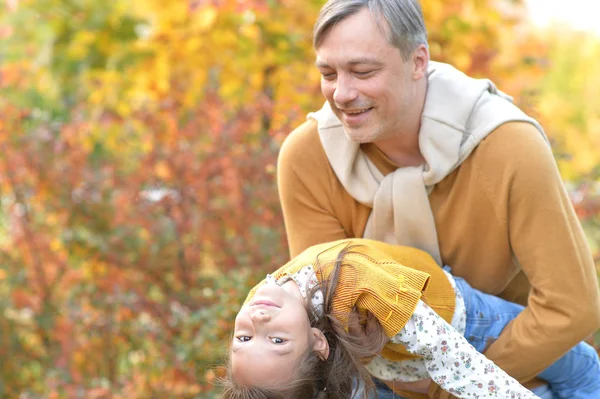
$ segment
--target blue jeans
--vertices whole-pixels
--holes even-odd
[[[549,383],[554,398],[559,399],[566,398],[575,399],[600,398],[600,361],[595,350],[588,343],[581,342],[541,373],[538,376]],[[479,352],[483,352],[490,343],[496,340],[506,325],[518,315],[525,307],[509,302],[498,297],[486,294],[471,287],[464,279],[455,277],[455,281],[464,298],[467,311],[467,321],[465,337]],[[540,387],[538,393],[542,394],[544,387]]]
[[[368,399],[403,399],[403,398],[393,393],[391,389],[384,384],[376,380],[377,393],[378,397],[371,397]],[[537,395],[541,399],[556,399],[549,387],[546,385],[542,385],[544,386],[537,387],[532,390],[533,393]],[[362,396],[356,395],[354,399],[362,399]]]
[[[403,399],[403,398],[393,393],[391,389],[384,384],[376,380],[377,393],[377,397],[370,396],[369,399]],[[542,399],[556,399],[557,397],[553,395],[551,389],[546,385],[533,388],[532,392]],[[362,399],[362,396],[357,395],[353,398],[358,399]],[[573,398],[580,398],[578,396]]]

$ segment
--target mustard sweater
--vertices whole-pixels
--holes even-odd
[[[485,355],[522,383],[530,380],[573,346],[600,327],[600,305],[596,272],[587,242],[563,185],[551,152],[534,126],[524,123],[507,123],[492,132],[456,170],[435,186],[429,197],[438,235],[442,260],[453,268],[453,274],[463,277],[476,289],[527,305],[526,310],[506,328],[500,338],[486,350]],[[352,237],[362,237],[371,209],[354,200],[342,187],[329,164],[319,140],[315,121],[310,120],[291,133],[281,149],[278,165],[278,184],[291,256],[295,256],[312,245]],[[360,147],[384,175],[398,168],[371,143]]]
[[[399,333],[411,316],[421,298],[450,324],[455,308],[455,292],[445,274],[429,254],[416,248],[392,245],[367,239],[346,239],[312,246],[273,273],[275,279],[294,274],[305,266],[312,265],[317,270],[316,276],[319,281],[327,281],[339,253],[346,247],[353,246],[344,257],[332,305],[333,315],[345,325],[348,321],[348,316],[355,306],[359,312],[369,311],[376,317],[383,327],[388,337],[392,337]],[[408,354],[402,345],[388,343],[381,354],[392,360],[400,360],[415,356]],[[251,290],[246,301],[250,300],[263,281]]]

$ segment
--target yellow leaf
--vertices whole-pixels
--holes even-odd
[[[138,233],[139,237],[146,241],[150,238],[150,234],[148,230],[144,228],[141,228]]]
[[[240,29],[240,33],[241,35],[253,40],[258,40],[260,37],[260,29],[254,24],[249,24],[242,26]]]
[[[130,115],[131,113],[131,108],[130,104],[124,102],[120,102],[117,106],[117,111],[121,116],[126,117]]]
[[[62,244],[60,240],[56,238],[52,240],[50,244],[50,248],[53,252],[57,252],[61,250],[62,248]]]
[[[216,20],[218,14],[216,6],[208,5],[198,11],[196,22],[196,27],[202,31],[206,31],[210,29],[214,24]]]
[[[154,146],[154,145],[153,141],[149,140],[143,140],[142,143],[142,151],[147,154],[148,153],[149,153],[153,150]]]
[[[154,170],[157,176],[162,179],[168,179],[171,175],[170,169],[169,168],[165,161],[160,161],[155,165]]]
[[[80,350],[77,350],[73,355],[73,360],[77,367],[80,367],[86,362],[87,358],[84,352]]]

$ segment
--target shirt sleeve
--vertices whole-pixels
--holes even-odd
[[[551,151],[539,133],[530,124],[507,124],[498,128],[498,132],[490,135],[490,143],[482,143],[482,161],[478,163],[480,182],[492,202],[497,206],[496,215],[507,228],[515,265],[522,269],[531,286],[526,308],[502,332],[498,339],[485,350],[485,355],[512,376],[522,382],[527,382],[600,327],[600,302],[597,277],[590,249],[562,181]],[[503,201],[492,200],[503,196]]]
[[[406,326],[395,338],[397,342],[403,344],[410,353],[422,356],[427,370],[433,381],[446,391],[459,398],[496,398],[500,397],[515,398],[538,398],[535,394],[525,388],[469,344],[467,340],[423,302],[419,301],[416,309]]]
[[[312,245],[339,240],[349,237],[362,236],[362,231],[356,231],[354,220],[367,220],[370,209],[357,203],[342,187],[329,163],[319,140],[316,121],[309,120],[292,132],[286,139],[279,153],[277,169],[277,181],[279,195],[291,257],[294,257]]]
[[[331,196],[326,159],[319,155],[320,148],[315,147],[312,152],[307,150],[316,130],[316,123],[306,122],[287,137],[280,151],[277,169],[278,190],[283,213],[286,231],[291,257],[294,257],[310,246],[318,243],[338,240],[347,237],[340,222],[334,214],[327,197]]]

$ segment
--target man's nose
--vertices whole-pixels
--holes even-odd
[[[250,311],[250,316],[253,321],[266,322],[270,320],[271,318],[270,312],[269,312],[265,309],[261,307],[256,307]]]
[[[352,82],[352,78],[344,76],[339,76],[337,80],[335,89],[333,95],[334,102],[339,106],[343,107],[352,102],[358,98],[358,91],[354,86]]]

